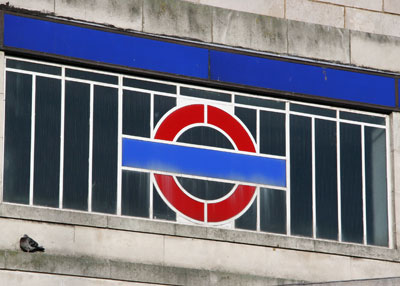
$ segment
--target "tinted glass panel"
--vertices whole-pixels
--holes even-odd
[[[251,109],[236,107],[235,110],[235,114],[245,125],[249,130],[255,141],[257,140],[256,129],[256,114],[257,110]]]
[[[7,67],[12,68],[25,70],[35,72],[46,73],[56,75],[61,75],[61,68],[59,67],[41,64],[35,63],[16,60],[11,59],[7,59],[6,64]]]
[[[34,204],[55,207],[59,206],[59,187],[60,165],[61,107],[61,81],[57,79],[53,79],[41,77],[37,77],[36,80],[35,139],[34,158],[34,185],[33,190],[34,194],[33,199]]]
[[[340,118],[343,119],[368,123],[383,125],[385,125],[385,118],[381,117],[374,116],[362,114],[346,112],[341,111],[340,114]]]
[[[143,89],[156,91],[176,94],[176,87],[177,86],[160,83],[154,82],[135,79],[129,78],[124,78],[123,81],[123,85],[126,86]]]
[[[24,74],[20,74],[12,72],[7,72],[6,77],[6,95],[5,110],[6,114],[5,121],[5,133],[4,176],[3,197],[4,201],[11,202],[29,204],[30,175],[30,159],[31,137],[31,119],[32,85],[32,76]]]
[[[156,219],[160,219],[174,221],[176,220],[176,216],[175,212],[171,209],[169,207],[160,196],[158,192],[154,186],[153,189],[153,218]]]
[[[66,69],[65,73],[67,77],[71,77],[86,80],[95,81],[105,83],[114,84],[118,84],[118,77],[99,73],[95,73],[86,71],[70,69]]]
[[[180,92],[181,95],[183,95],[200,98],[216,100],[227,102],[231,102],[231,95],[229,94],[218,92],[205,90],[190,88],[185,87],[181,87]]]
[[[365,163],[366,195],[366,206],[367,228],[367,243],[375,245],[384,246],[388,246],[388,235],[387,200],[386,171],[386,133],[384,129],[369,127],[365,127]]]
[[[122,170],[122,215],[128,215],[142,217],[149,217],[149,202],[150,184],[149,173],[141,172],[130,171]]]
[[[251,230],[256,230],[257,228],[257,199],[254,200],[254,201],[246,212],[241,216],[237,219],[235,221],[235,228]]]
[[[232,144],[227,137],[218,131],[212,128],[203,126],[194,127],[187,130],[181,134],[177,141],[180,142],[189,143],[193,144],[213,147],[217,147],[229,149],[234,149]]]
[[[177,177],[178,181],[185,190],[189,193],[198,198],[208,200],[214,200],[222,197],[229,193],[233,189],[234,184],[225,183],[213,181],[204,180],[189,178],[181,177]]]
[[[315,184],[316,206],[316,235],[320,238],[338,240],[338,227],[337,174],[336,131],[336,122],[317,119],[315,121]]]
[[[123,134],[130,135],[146,137],[150,137],[150,94],[125,90],[123,92]]]
[[[285,132],[285,114],[265,111],[260,111],[260,152],[266,154],[285,156],[286,151]]]
[[[263,231],[277,233],[286,234],[286,192],[281,190],[268,189],[264,188],[260,188],[260,229]]]
[[[311,142],[311,119],[306,117],[291,115],[290,118],[290,158],[291,168],[290,166],[291,188],[290,192],[291,198],[291,232],[295,235],[312,236],[312,165]]]
[[[278,109],[284,110],[285,108],[285,102],[257,98],[242,96],[236,95],[235,98],[235,103],[262,107]]]
[[[78,82],[66,81],[65,88],[65,112],[64,135],[64,168],[63,191],[63,207],[73,209],[84,210],[88,210],[88,197],[89,179],[88,175],[89,159],[89,134],[90,102],[90,88],[89,84],[79,83]]]
[[[170,97],[164,96],[154,95],[154,126],[156,126],[159,121],[168,111],[176,106],[176,98],[174,97]]]
[[[362,217],[363,213],[362,208],[362,183],[361,138],[361,126],[342,123],[340,125],[340,148],[341,152],[340,156],[341,178],[341,212],[342,234],[342,240],[348,242],[363,243],[363,224]]]
[[[295,104],[291,103],[290,106],[290,110],[293,111],[306,113],[323,116],[330,117],[336,117],[336,110],[333,110],[315,107],[314,106],[310,106]]]
[[[117,179],[118,128],[118,90],[113,88],[95,86],[94,91],[93,124],[93,145],[92,190],[92,210],[97,212],[116,213]]]

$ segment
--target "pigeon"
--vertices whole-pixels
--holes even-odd
[[[45,250],[43,247],[39,246],[37,242],[28,236],[29,235],[24,234],[24,236],[20,238],[20,248],[25,252],[34,252],[39,251],[44,252]]]

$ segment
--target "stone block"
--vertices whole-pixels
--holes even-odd
[[[176,225],[172,223],[168,223],[150,220],[151,219],[144,219],[129,217],[107,216],[108,225],[107,223],[108,228],[122,230],[136,231],[143,232],[161,234],[166,234],[171,235],[175,234],[175,229]]]
[[[55,14],[59,16],[68,17],[85,21],[110,25],[120,28],[141,31],[142,29],[142,0],[128,0],[122,1],[100,0],[87,0],[83,1],[77,0],[55,0]]]
[[[357,0],[315,0],[318,2],[331,3],[331,4],[347,6],[348,7],[362,8],[363,9],[374,10],[381,11],[382,9],[382,0],[365,0],[361,1]]]
[[[146,0],[143,4],[143,31],[150,33],[175,36],[194,39],[202,41],[211,42],[211,32],[212,10],[210,6],[198,5],[188,2],[184,2],[177,0]]]
[[[4,4],[12,7],[26,9],[31,10],[48,13],[54,13],[54,4],[55,0],[37,0],[33,1],[19,0],[0,0],[0,4]]]
[[[346,9],[345,24],[346,22],[345,28],[352,30],[384,35],[400,37],[400,30],[396,27],[399,27],[400,23],[400,16],[396,15],[364,10],[358,9],[348,8]]]
[[[213,8],[213,42],[226,45],[240,47],[248,48],[256,50],[273,52],[278,53],[287,53],[287,24],[286,20],[264,16],[218,8]]]
[[[351,262],[350,264],[351,270],[351,279],[368,279],[388,277],[397,277],[400,272],[400,263],[394,263],[387,261],[381,261],[364,259],[354,258],[350,258]],[[371,285],[377,285],[376,283]]]
[[[3,75],[4,75],[5,63],[5,56],[4,52],[0,52],[0,74]],[[3,80],[0,81],[0,99],[2,102],[5,98],[4,96],[5,92],[4,77]]]
[[[295,21],[289,21],[288,26],[288,53],[291,55],[318,59],[343,63],[349,63],[350,59],[349,48],[349,31],[344,29]]]
[[[351,40],[351,64],[359,66],[382,70],[397,72],[400,72],[400,52],[399,48],[400,42],[400,38],[359,32],[352,31],[350,36]]]
[[[385,0],[384,3],[384,11],[387,12],[398,14],[400,14],[400,1],[396,0]]]
[[[214,0],[199,0],[191,2],[196,2],[200,4],[238,11],[252,13],[260,15],[265,15],[274,17],[283,18],[284,16],[284,0],[271,0],[267,1],[263,0],[253,0],[249,2],[241,0],[232,0],[228,1]]]
[[[339,6],[322,3],[306,0],[286,0],[286,18],[292,20],[300,21],[317,24],[330,26],[342,28],[344,27],[344,8]]]

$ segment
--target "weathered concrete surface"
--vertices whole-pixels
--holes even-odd
[[[36,11],[48,13],[54,13],[54,1],[56,0],[37,0],[33,1],[19,0],[0,0],[0,4],[4,4],[18,8],[26,9]]]
[[[351,40],[351,63],[358,66],[367,67],[396,72],[400,72],[400,38],[374,34],[352,31],[350,36]]]
[[[390,202],[392,206],[392,213],[394,220],[392,223],[393,232],[395,237],[394,236],[395,247],[399,248],[400,244],[400,182],[400,172],[397,170],[400,170],[400,112],[393,112],[390,118],[392,135],[390,144],[391,148],[390,153],[392,160],[392,173],[391,171],[393,189],[392,196],[392,201]]]
[[[355,0],[315,0],[318,2],[331,3],[331,4],[347,6],[348,7],[362,8],[363,9],[374,10],[381,11],[382,9],[382,1],[384,0],[361,0],[363,1]],[[385,2],[387,1],[389,0],[385,0]]]
[[[313,283],[289,284],[292,286],[302,285],[319,286],[396,286],[400,285],[400,278],[385,278],[381,279],[373,279],[365,280],[343,281],[327,282],[321,283]]]
[[[288,54],[293,55],[324,60],[345,63],[350,63],[349,48],[349,30],[334,28],[328,26],[318,25],[295,21],[289,21],[288,26]]]
[[[393,13],[400,14],[400,1],[396,0],[385,0],[384,3],[384,11],[387,12]]]
[[[145,32],[166,35],[178,36],[180,37],[197,39],[203,41],[211,42],[212,12],[212,8],[208,6],[194,4],[177,0],[152,0],[143,2],[143,31]]]
[[[287,53],[287,21],[281,19],[263,16],[223,9],[213,8],[213,42],[216,43],[240,47],[244,47],[252,49],[280,53]]]

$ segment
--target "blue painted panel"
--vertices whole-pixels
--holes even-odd
[[[250,56],[218,51],[210,51],[210,65],[211,79],[214,80],[272,89],[324,97],[328,98],[346,100],[393,107],[395,106],[395,81],[393,78],[354,72],[314,66]]]
[[[123,138],[122,147],[122,166],[134,167],[183,174],[202,176],[223,179],[265,184],[276,186],[286,186],[286,161],[281,159],[270,158],[227,152],[212,150],[154,142],[143,141],[134,139]]]
[[[4,46],[12,47],[82,59],[102,62],[130,67],[201,78],[208,78],[208,50],[206,49],[159,41],[125,35],[80,27],[46,21],[4,14]]]

